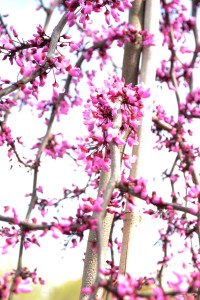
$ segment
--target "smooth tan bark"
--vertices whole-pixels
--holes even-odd
[[[140,57],[142,46],[141,39],[138,35],[138,39],[136,44],[134,43],[128,43],[125,45],[122,72],[122,76],[125,80],[126,83],[132,83],[133,86],[137,84],[138,82],[138,77],[139,67]],[[132,24],[139,32],[143,27],[144,5],[144,0],[135,0],[132,7],[129,11],[129,23]]]
[[[133,212],[130,212],[127,207],[124,219],[122,249],[120,261],[120,272],[124,274],[129,273],[132,277],[137,277],[145,274],[145,266],[147,262],[145,260],[145,255],[149,250],[147,244],[145,247],[145,240],[146,238],[144,230],[142,211],[145,203],[135,197],[134,201],[136,205]],[[151,130],[152,108],[153,95],[146,102],[144,111],[145,113],[138,133],[139,145],[133,147],[133,154],[137,156],[137,160],[132,169],[130,175],[136,178],[145,177],[147,173],[147,169],[151,167]],[[141,67],[140,82],[143,82],[146,86],[151,88],[151,93],[153,94],[155,84],[155,76],[157,63],[156,62],[156,46],[151,46],[147,47],[144,47],[142,51],[142,62]],[[146,0],[145,5],[144,29],[146,29],[151,33],[155,35],[155,39],[157,39],[157,34],[159,27],[159,14],[160,4],[159,0]]]

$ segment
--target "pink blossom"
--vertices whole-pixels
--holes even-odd
[[[23,67],[24,65],[23,60],[21,58],[17,57],[15,61],[19,67]]]
[[[15,224],[19,224],[20,220],[19,222],[19,218],[16,212],[15,208],[12,208],[13,216]]]
[[[93,293],[94,289],[93,287],[84,287],[86,288],[82,288],[82,292],[87,295],[89,295]]]
[[[178,180],[179,176],[180,175],[175,174],[173,175],[171,175],[170,179],[172,183],[174,183]]]
[[[18,37],[18,33],[16,31],[14,27],[11,27],[14,37]]]
[[[0,39],[0,44],[2,44],[2,47],[7,50],[10,50],[15,49],[15,48],[12,41],[6,33],[5,35],[3,35]]]
[[[78,68],[74,68],[76,67],[72,68],[69,70],[69,74],[72,76],[80,76],[80,69]]]
[[[191,187],[188,192],[188,196],[192,198],[197,198],[199,196],[200,192],[199,188],[196,184],[195,186]]]
[[[52,233],[53,231],[52,237],[56,239],[60,238],[62,235],[62,231],[58,228],[54,226],[52,226],[51,229]]]
[[[130,277],[129,276],[125,276],[121,274],[119,274],[117,280],[117,290],[118,294],[122,297],[130,295],[133,295],[134,293],[134,288],[135,290],[134,283]]]
[[[164,300],[164,292],[162,288],[158,286],[157,286],[153,288],[153,292],[156,297],[156,299],[160,300]]]
[[[101,212],[102,211],[102,207],[103,199],[104,198],[98,197],[95,201],[92,207],[92,211],[97,212]]]
[[[92,12],[93,8],[92,2],[88,1],[86,1],[86,4],[83,11],[84,14],[90,14]]]
[[[37,189],[38,192],[43,193],[43,187],[42,186],[38,186]]]
[[[21,277],[17,277],[15,280],[15,292],[16,294],[25,293],[30,293],[32,290],[31,284],[31,280],[29,278],[27,279],[22,279]]]
[[[44,61],[45,57],[45,53],[43,52],[37,52],[33,54],[33,58],[38,62],[36,63],[42,64]]]
[[[173,287],[174,288],[178,291],[182,293],[186,293],[188,291],[189,285],[189,280],[187,276],[182,274],[178,274],[177,272],[173,272],[176,277],[177,280],[173,282],[174,281],[170,281],[169,283],[169,287]]]
[[[77,246],[77,240],[76,239],[72,239],[71,243],[72,241],[72,248],[76,248]]]

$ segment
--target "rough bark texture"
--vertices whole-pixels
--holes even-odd
[[[149,247],[144,247],[145,241],[144,227],[142,220],[142,209],[144,204],[138,199],[135,198],[136,207],[132,213],[126,210],[124,221],[122,249],[120,263],[120,273],[128,273],[135,277],[142,275],[145,271],[144,267],[145,265],[145,248]],[[145,105],[145,114],[142,120],[138,135],[139,141],[139,145],[133,147],[133,154],[137,156],[137,160],[132,169],[130,175],[135,178],[144,177],[146,172],[144,171],[151,167],[149,164],[151,160],[151,138],[150,140],[151,132],[152,104],[152,95],[151,98]],[[151,92],[153,92],[153,88],[155,83],[156,61],[155,51],[157,47],[153,46],[143,48],[142,53],[142,61],[140,78],[140,82],[144,82],[147,87],[151,87]],[[145,5],[145,12],[144,29],[147,29],[150,33],[157,34],[159,23],[159,10],[160,4],[158,0],[146,0]],[[126,54],[128,58],[130,54],[125,52],[125,56],[124,60],[126,60]],[[138,24],[141,28],[142,25],[142,18]],[[137,17],[133,14],[132,20]],[[128,76],[125,80],[131,80]],[[124,68],[127,66],[124,63]]]

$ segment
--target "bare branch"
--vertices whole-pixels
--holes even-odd
[[[44,25],[44,30],[46,31],[49,24],[54,11],[60,1],[61,0],[54,0],[53,5],[52,3],[51,8],[48,8],[44,5],[43,0],[40,0],[40,4],[41,6],[44,10],[46,14],[46,17]]]

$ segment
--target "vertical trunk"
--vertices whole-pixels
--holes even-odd
[[[122,76],[126,81],[128,83],[132,82],[133,85],[137,84],[138,76],[139,64],[141,49],[141,40],[138,40],[137,44],[130,43],[125,45],[125,52],[123,64],[123,72]],[[97,233],[90,230],[88,241],[85,258],[84,268],[83,275],[82,284],[82,288],[85,287],[92,286],[94,283],[97,275],[98,259],[97,254],[93,251],[92,244],[97,241]],[[143,12],[144,0],[136,0],[131,8],[129,18],[129,22],[139,30],[142,30]],[[102,226],[102,260],[105,264],[106,259],[107,247],[112,224],[113,220],[113,215],[107,214],[104,219]],[[102,172],[100,181],[99,192],[105,189],[109,181],[110,177],[110,173],[106,173]],[[83,300],[89,299],[89,297],[81,293],[80,299]],[[99,300],[103,297],[100,289],[97,296]],[[95,218],[99,216],[94,215]]]
[[[82,284],[82,288],[92,286],[97,278],[97,269],[99,265],[99,259],[97,253],[93,249],[92,245],[99,240],[101,244],[101,263],[101,268],[105,264],[107,248],[108,248],[108,242],[114,215],[106,214],[103,220],[95,213],[94,217],[98,218],[99,222],[102,222],[101,229],[101,236],[100,238],[99,233],[91,231],[89,235],[85,259]],[[122,75],[126,82],[134,85],[138,84],[140,57],[142,46],[141,40],[138,35],[138,41],[134,44],[126,44],[123,65],[123,70]],[[136,224],[141,217],[140,214],[131,214],[127,211],[124,226],[124,234],[121,260],[120,267],[120,272],[127,272],[126,266],[127,262],[127,259],[132,243],[129,243],[130,235],[129,233],[132,232],[132,224]],[[141,0],[135,0],[129,14],[129,21],[137,30],[141,30],[143,27],[143,18],[145,1]],[[102,190],[106,190],[110,180],[112,179],[110,173],[106,173],[102,172],[100,181],[99,194]],[[104,299],[101,290],[99,290],[95,299]],[[92,298],[81,293],[80,300],[92,299]],[[146,72],[141,71],[141,80],[146,80]],[[150,118],[151,114],[148,114],[148,133],[150,130]],[[155,67],[153,67],[151,79],[155,77]],[[147,54],[143,54],[143,65],[145,60],[146,55],[149,60],[148,51]],[[132,150],[140,153],[141,149],[140,148]],[[137,171],[133,176],[138,176],[139,172]],[[154,9],[158,12],[158,6]],[[137,160],[140,161],[143,156],[142,156]],[[145,82],[149,85],[150,85],[150,82]],[[158,4],[158,0],[154,1]],[[147,50],[152,48],[150,46]],[[147,4],[148,6],[148,1],[146,0]],[[143,136],[142,132],[140,136]],[[144,68],[146,68],[145,64]],[[147,76],[149,76],[148,72]]]
[[[93,244],[97,242],[98,236],[97,232],[96,231],[92,231],[90,230],[89,236],[88,238],[87,247],[85,255],[85,259],[84,266],[82,284],[82,288],[92,286],[95,282],[95,281],[97,274],[98,262],[98,258],[97,254],[94,250],[93,248]],[[106,214],[101,227],[102,233],[102,247],[101,260],[105,262],[106,260],[106,255],[107,251],[110,232],[113,220],[113,215],[111,214]],[[100,180],[99,189],[99,193],[105,189],[109,181],[110,177],[110,172],[107,173],[102,171]],[[83,300],[89,299],[89,296],[84,294],[81,291],[80,299]],[[97,299],[101,299],[101,296],[103,292],[101,288],[98,293]],[[94,212],[93,216],[94,218],[98,218],[98,214]]]
[[[120,273],[128,273],[134,277],[144,275],[145,257],[145,252],[148,253],[148,247],[145,247],[145,239],[144,228],[142,220],[142,211],[144,203],[138,199],[135,198],[136,207],[132,213],[126,210],[124,221],[123,236],[122,249],[120,263]],[[139,141],[139,145],[133,147],[133,154],[137,155],[137,160],[132,169],[131,174],[134,178],[145,177],[145,170],[152,167],[150,166],[151,156],[151,130],[152,108],[152,95],[145,105],[145,114],[142,120],[138,135]],[[153,93],[155,82],[156,64],[156,46],[147,46],[142,51],[142,62],[141,67],[140,82],[144,82],[146,86],[151,88],[151,93]],[[159,26],[159,12],[160,5],[159,0],[146,0],[145,4],[144,21],[144,29],[146,29],[152,34],[154,34],[156,39]],[[123,67],[127,67],[125,63]]]
[[[125,80],[127,84],[132,83],[133,86],[137,84],[138,82],[139,67],[140,57],[142,46],[141,39],[140,41],[139,37],[137,43],[127,43],[125,46],[123,63],[122,72],[122,76]],[[132,7],[129,11],[129,23],[135,27],[138,31],[142,30],[143,26],[144,12],[144,1],[142,0],[135,0]]]

